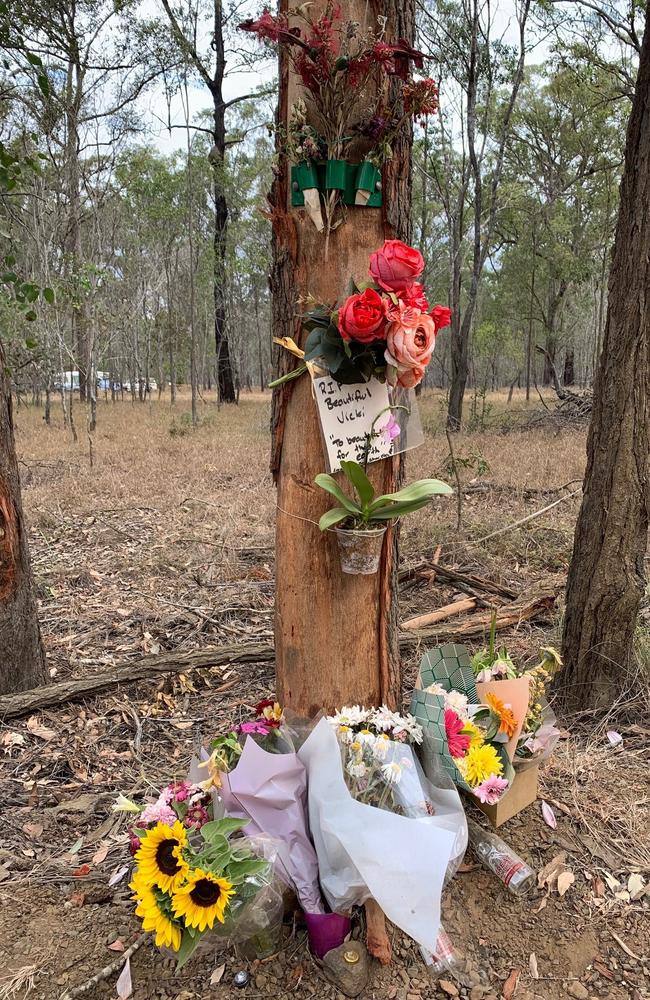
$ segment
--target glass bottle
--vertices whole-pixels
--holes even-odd
[[[468,817],[467,821],[470,845],[478,860],[488,869],[493,872],[513,895],[520,896],[526,895],[533,887],[536,879],[535,872],[499,837],[494,833],[486,830],[472,819]]]

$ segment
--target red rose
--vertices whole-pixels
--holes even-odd
[[[429,304],[427,300],[423,285],[419,283],[414,283],[403,291],[399,297],[407,307],[416,308],[423,312],[428,312],[429,308]]]
[[[442,329],[450,325],[452,314],[450,308],[440,305],[436,305],[431,311],[431,316],[435,324],[436,334]]]
[[[369,287],[363,293],[351,295],[339,310],[338,317],[338,325],[339,331],[345,340],[355,340],[361,343],[367,344],[377,339],[383,339],[386,320],[387,301],[375,290]]]
[[[424,269],[424,260],[420,252],[398,240],[386,240],[382,249],[371,255],[370,262],[370,272],[373,278],[381,288],[399,294],[409,288],[422,273]]]

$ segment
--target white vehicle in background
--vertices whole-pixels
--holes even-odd
[[[158,386],[156,380],[151,378],[147,382],[142,378],[132,383],[128,380],[123,383],[122,387],[125,392],[131,392],[133,385],[133,391],[137,394],[141,388],[143,393],[147,392],[151,393],[158,390]]]
[[[79,391],[79,370],[72,370],[61,373],[61,372],[55,374],[53,380],[53,386],[57,391],[63,389],[68,392]]]

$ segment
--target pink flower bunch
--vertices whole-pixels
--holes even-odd
[[[397,370],[397,384],[410,389],[420,383],[432,357],[437,333],[451,322],[451,312],[446,306],[436,305],[429,313],[429,304],[422,284],[417,280],[424,271],[424,260],[420,251],[398,240],[387,240],[381,249],[372,254],[370,260],[370,273],[375,285],[348,297],[338,311],[338,328],[343,340],[365,344],[385,340],[385,361]]]

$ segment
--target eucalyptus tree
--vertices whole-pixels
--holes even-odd
[[[507,44],[497,26],[498,7],[487,0],[427,0],[421,6],[420,36],[422,45],[432,55],[442,85],[436,142],[438,149],[429,161],[431,178],[441,202],[446,221],[451,315],[451,381],[447,421],[451,430],[460,429],[464,397],[469,371],[469,348],[481,281],[492,243],[499,206],[506,151],[511,137],[512,118],[523,77],[528,41],[531,0],[515,0],[511,44]]]
[[[228,75],[250,69],[257,58],[247,52],[242,34],[236,32],[238,23],[243,19],[245,5],[236,0],[225,4],[220,0],[208,4],[205,0],[185,0],[175,4],[167,0],[161,0],[182,63],[192,71],[207,89],[212,102],[210,126],[197,126],[209,135],[211,142],[208,157],[212,172],[214,219],[213,237],[214,327],[218,397],[221,402],[231,403],[237,401],[236,378],[229,340],[227,302],[228,292],[227,262],[229,210],[226,179],[226,157],[231,139],[228,129],[228,115],[242,103],[250,100],[253,94],[236,94],[229,98],[225,97],[225,86]],[[149,30],[157,31],[155,23]]]

